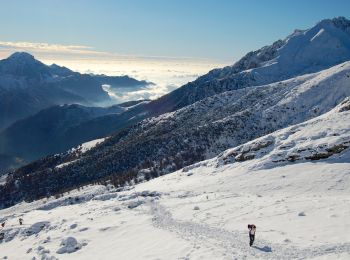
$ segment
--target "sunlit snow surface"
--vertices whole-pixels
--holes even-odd
[[[347,147],[350,140],[350,100],[345,100],[342,104],[326,114],[301,124],[286,128],[238,147],[226,151],[215,158],[122,191],[110,187],[90,186],[57,199],[51,198],[31,203],[25,203],[0,211],[2,220],[6,220],[5,239],[0,245],[0,255],[9,259],[89,259],[350,259],[350,151]],[[313,151],[324,152],[342,144],[345,149],[336,152],[327,159],[317,160],[306,159]],[[256,243],[251,249],[248,244],[247,224],[253,223],[257,226]],[[255,158],[241,162],[231,158],[235,152],[254,153]],[[297,161],[277,161],[276,156],[281,152],[280,158],[287,158],[292,153],[300,153]],[[24,225],[19,227],[18,220],[21,216],[24,220]],[[262,146],[263,141],[271,140]],[[305,153],[305,147],[311,148]]]

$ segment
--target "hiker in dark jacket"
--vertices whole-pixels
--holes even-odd
[[[0,243],[4,238],[4,234],[5,236],[4,232],[2,232],[5,226],[5,222],[3,222],[2,224],[1,222],[0,236]]]
[[[255,238],[256,226],[253,224],[248,224],[249,236],[250,241],[249,245],[252,246],[254,242]]]

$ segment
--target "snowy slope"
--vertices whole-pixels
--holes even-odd
[[[346,99],[332,111],[306,122],[283,129],[224,152],[216,157],[162,177],[122,190],[100,186],[89,186],[56,199],[50,198],[30,203],[23,203],[1,211],[2,220],[6,220],[5,239],[0,245],[0,256],[10,259],[101,259],[350,259],[350,218],[350,207],[350,99]],[[249,249],[246,226],[250,223],[257,224],[256,244]],[[298,160],[287,160],[291,154],[299,155]],[[19,217],[24,219],[23,227],[16,224]],[[315,158],[311,156],[326,153],[327,157]],[[242,154],[251,156],[245,161]]]
[[[289,79],[305,73],[317,72],[350,59],[350,21],[342,17],[324,20],[309,29],[305,30],[297,30],[289,36],[270,45],[249,53],[233,65],[220,69],[214,70],[192,82],[156,100],[133,107],[121,114],[103,116],[71,128],[68,132],[64,132],[63,138],[70,139],[68,147],[63,147],[56,149],[57,145],[47,142],[50,149],[46,148],[35,156],[57,153],[74,146],[81,142],[102,137],[115,131],[121,130],[146,118],[157,116],[166,112],[172,112],[203,100],[206,105],[217,100],[215,95],[230,91],[249,87],[253,87]],[[118,79],[125,84],[143,84],[127,77],[107,78],[101,75],[82,75],[73,72],[66,68],[55,65],[47,66],[34,59],[30,54],[18,53],[1,62],[6,65],[0,66],[0,75],[22,76],[17,79],[30,78],[45,80],[48,76],[50,81],[60,81],[59,87],[69,92],[77,94],[84,92],[80,87],[89,85],[84,81],[89,78],[96,83],[117,84]],[[16,106],[9,106],[17,109],[11,113],[19,115],[18,108],[25,113],[23,117],[27,115],[29,108],[22,109],[19,102],[15,100]],[[15,84],[5,85],[12,88],[16,86],[20,89],[23,84],[20,81]],[[24,157],[23,155],[19,155],[6,147],[8,151],[2,153]],[[21,143],[29,147],[29,153],[34,154],[30,149],[35,146],[25,141]],[[45,100],[49,97],[53,97],[57,95],[47,93],[42,96]],[[207,152],[211,156],[215,155],[218,150]],[[4,116],[4,122],[8,120],[6,113],[0,115]],[[229,146],[240,144],[238,143],[229,143]],[[63,103],[50,101],[47,106],[53,103]],[[221,151],[229,147],[220,147]],[[242,142],[252,140],[245,138]],[[334,101],[333,107],[339,99]],[[192,106],[195,110],[199,106]],[[12,98],[19,95],[11,95]],[[89,96],[95,97],[95,93]],[[3,97],[4,101],[9,97]],[[274,127],[271,131],[278,129]],[[16,147],[10,143],[9,146]],[[23,151],[27,149],[17,149]],[[84,103],[81,99],[80,103]],[[315,107],[315,111],[319,108]]]
[[[346,62],[322,71],[263,86],[225,92],[200,101],[179,110],[156,117],[145,120],[111,137],[86,153],[73,155],[68,153],[46,158],[18,171],[10,178],[5,188],[0,188],[0,198],[3,203],[9,203],[19,201],[23,199],[35,199],[39,196],[46,196],[45,192],[55,192],[95,181],[105,177],[123,175],[128,169],[132,179],[141,169],[150,168],[154,175],[168,173],[202,160],[211,158],[231,147],[234,147],[287,126],[299,123],[327,112],[342,101],[345,97],[350,96],[350,62]],[[36,180],[25,177],[29,173],[34,176]],[[37,192],[31,192],[34,184]],[[55,167],[58,165],[66,167]]]
[[[350,98],[346,98],[341,104],[331,111],[321,116],[309,121],[276,132],[276,133],[262,137],[232,149],[226,151],[219,156],[219,165],[252,160],[254,158],[253,169],[267,168],[271,168],[291,162],[296,162],[308,160],[314,161],[331,157],[335,154],[339,154],[350,146],[350,134],[348,121],[350,108]]]
[[[150,104],[156,110],[161,110],[170,112],[208,97],[227,91],[272,83],[309,73],[316,72],[330,67],[346,61],[350,59],[350,21],[343,17],[338,18],[322,20],[313,27],[306,30],[296,30],[290,35],[283,40],[279,40],[270,45],[248,53],[233,65],[219,69],[215,69],[169,94]]]
[[[339,17],[332,19],[326,19],[321,21],[311,28],[306,30],[296,30],[289,36],[270,45],[249,53],[232,66],[228,66],[222,69],[216,69],[199,79],[205,81],[216,79],[223,80],[235,77],[238,74],[250,74],[254,79],[254,85],[259,85],[282,80],[304,74],[319,71],[350,59],[350,21],[343,17]]]

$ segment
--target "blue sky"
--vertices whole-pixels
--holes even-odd
[[[224,61],[235,61],[247,52],[268,44],[291,33],[296,28],[301,29],[311,27],[319,20],[339,16],[350,18],[350,0],[295,0],[291,1],[273,0],[171,0],[33,0],[29,1],[11,0],[1,0],[0,29],[0,41],[15,42],[36,42],[52,44],[89,46],[95,50],[125,55],[148,56],[183,57],[201,58]]]

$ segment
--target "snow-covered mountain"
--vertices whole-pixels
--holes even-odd
[[[90,76],[74,72],[66,68],[57,66],[57,65],[48,66],[37,60],[30,53],[21,52],[17,52],[5,59],[0,61],[0,87],[5,90],[10,91],[23,90],[30,92],[31,88],[43,88],[47,87],[56,88],[61,91],[65,91],[66,95],[71,94],[79,97],[86,102],[96,102],[108,99],[108,95],[103,90],[99,82],[95,81]]]
[[[272,77],[274,81],[282,80],[288,78],[298,75],[315,72],[345,61],[350,59],[350,51],[349,47],[350,41],[350,21],[342,17],[323,20],[313,27],[306,30],[296,30],[290,35],[283,40],[279,40],[270,45],[249,53],[234,65],[219,69],[214,70],[201,78],[202,82],[214,79],[218,79],[222,80],[233,76],[241,72],[246,71],[261,84],[269,83]]]
[[[324,20],[309,29],[305,30],[297,30],[283,40],[279,40],[270,45],[255,51],[250,52],[234,64],[220,69],[215,69],[193,81],[143,106],[118,116],[113,117],[101,118],[88,126],[93,127],[113,121],[116,130],[122,129],[129,125],[130,120],[135,123],[143,119],[162,114],[168,112],[172,112],[201,100],[224,92],[243,88],[268,84],[284,80],[308,73],[317,72],[343,62],[350,60],[350,21],[342,17]]]
[[[228,91],[202,100],[171,113],[167,113],[141,122],[115,134],[88,152],[83,154],[70,152],[45,158],[16,171],[8,181],[7,186],[0,190],[1,201],[8,203],[16,202],[24,198],[28,200],[39,198],[47,193],[54,193],[67,189],[106,178],[111,179],[116,183],[121,184],[136,178],[139,172],[148,169],[149,173],[147,179],[171,172],[198,161],[212,157],[227,149],[244,143],[287,126],[299,123],[327,112],[337,105],[346,97],[350,96],[350,62],[346,62],[325,70],[258,87]],[[37,193],[32,192],[32,186],[36,187]],[[55,167],[64,163],[65,167]],[[25,178],[29,172],[31,178]]]
[[[257,86],[283,80],[300,75],[319,71],[343,62],[350,60],[350,21],[343,17],[323,20],[310,29],[304,30],[297,30],[283,40],[279,40],[270,45],[249,53],[233,65],[220,69],[216,69],[188,84],[159,99],[152,108],[157,111],[168,112],[173,111],[207,97],[226,91],[253,86]]]
[[[0,256],[9,259],[93,259],[249,259],[348,259],[350,255],[349,231],[350,173],[350,98],[347,98],[331,111],[308,121],[282,129],[237,147],[228,150],[215,157],[153,180],[121,188],[115,188],[111,186],[87,186],[56,197],[50,197],[30,203],[23,203],[0,211],[1,217],[0,222],[5,221],[4,238],[0,246]],[[253,223],[257,226],[254,246],[249,247],[247,224]],[[18,224],[19,217],[25,221],[23,225]],[[137,177],[146,179],[145,172]]]
[[[111,179],[119,186],[135,178],[141,170],[149,170],[148,177],[155,177],[178,169],[204,159],[210,158],[227,149],[244,143],[287,126],[299,123],[327,112],[341,102],[345,97],[350,96],[350,63],[346,62],[330,67],[349,58],[349,21],[343,18],[322,21],[309,30],[295,32],[284,40],[278,41],[272,45],[248,54],[233,66],[213,71],[157,100],[139,105],[118,115],[107,115],[74,127],[74,132],[84,136],[89,136],[89,130],[98,129],[101,125],[119,131],[102,143],[84,154],[67,152],[59,155],[50,156],[19,169],[8,178],[8,183],[0,191],[0,199],[7,205],[25,199],[30,200],[96,181]],[[34,186],[37,192],[31,192]],[[63,164],[66,167],[55,167]],[[25,178],[29,174],[32,178]]]
[[[32,85],[52,78],[52,74],[49,67],[34,58],[31,54],[23,52],[17,52],[6,58],[8,59],[1,60],[0,65],[1,84],[2,88],[10,89],[15,87],[20,88],[26,88],[32,86]]]
[[[68,104],[77,103],[91,106],[110,101],[108,93],[103,90],[102,84],[111,84],[122,87],[125,83],[129,86],[137,86],[151,84],[148,82],[135,80],[135,79],[123,76],[119,77],[111,77],[99,75],[95,75],[81,74],[55,64],[48,66],[37,60],[30,54],[22,52],[16,52],[6,59],[0,60],[0,129],[2,129],[19,119],[22,119],[39,111],[54,105]]]
[[[76,133],[83,136],[101,126],[119,131],[106,138],[100,138],[80,145],[61,154],[57,154],[38,160],[0,178],[0,222],[7,222],[2,230],[4,238],[0,246],[0,256],[6,259],[115,259],[350,259],[349,230],[350,158],[350,22],[345,17],[322,21],[309,30],[296,31],[285,39],[248,54],[232,66],[213,71],[155,101],[138,103],[119,114],[98,117],[73,127],[67,136]],[[252,248],[248,246],[247,224],[257,224],[256,242]],[[69,71],[52,65],[57,75],[66,76]],[[45,79],[47,74],[43,70],[36,79]],[[19,217],[24,219],[24,225],[17,225]]]

